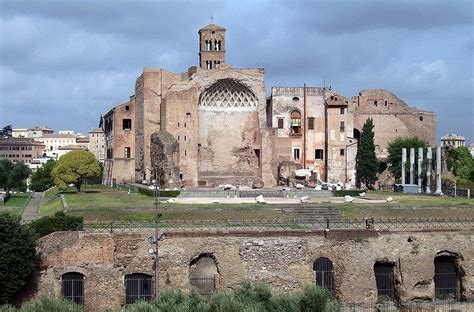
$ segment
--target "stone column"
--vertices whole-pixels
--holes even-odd
[[[431,179],[432,161],[432,149],[433,148],[429,147],[427,149],[426,159],[427,157],[427,166],[426,177],[427,181],[426,184],[426,188],[425,192],[428,194],[432,193],[431,192],[430,188],[431,186]]]
[[[435,194],[440,195],[442,195],[441,184],[441,146],[437,146],[436,149],[436,189]]]
[[[418,193],[421,193],[422,191],[422,172],[423,154],[423,147],[419,147],[418,150],[418,161],[417,165],[418,183]]]
[[[401,176],[401,183],[402,185],[406,184],[406,177],[405,179],[406,171],[406,160],[407,152],[406,148],[402,148],[402,159]]]
[[[410,148],[410,184],[414,184],[414,173],[415,155],[415,148]]]

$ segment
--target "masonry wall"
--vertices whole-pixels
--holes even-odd
[[[463,295],[467,301],[474,301],[474,251],[471,247],[474,243],[474,232],[434,232],[382,233],[374,230],[352,231],[331,231],[325,233],[321,232],[229,233],[193,233],[168,233],[167,239],[160,243],[159,254],[159,272],[161,288],[179,288],[189,292],[190,261],[201,254],[210,254],[216,259],[218,273],[218,288],[222,290],[236,288],[242,279],[266,282],[273,290],[289,292],[297,290],[316,281],[312,263],[319,257],[328,257],[334,264],[334,284],[336,298],[343,302],[376,306],[377,292],[373,266],[376,261],[388,261],[395,264],[398,274],[396,278],[401,281],[397,288],[401,301],[432,300],[434,296],[434,259],[438,252],[448,251],[458,254],[460,265],[464,273],[462,277]],[[125,305],[124,279],[126,274],[145,273],[154,276],[154,258],[146,252],[150,246],[145,240],[151,232],[140,234],[110,234],[75,232],[55,232],[41,239],[38,245],[40,275],[37,295],[46,293],[61,296],[61,275],[67,272],[79,272],[85,275],[85,286],[84,303],[85,311],[100,311],[108,307],[116,308]]]
[[[376,154],[379,159],[386,159],[388,156],[388,144],[398,137],[416,136],[425,141],[432,146],[436,146],[436,120],[433,112],[419,110],[410,106],[388,90],[380,89],[370,89],[361,91],[358,96],[352,98],[354,109],[354,127],[360,131],[367,118],[373,118],[375,136]]]

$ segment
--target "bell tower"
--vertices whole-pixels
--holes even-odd
[[[212,23],[199,30],[199,60],[200,68],[205,69],[214,69],[218,68],[225,63],[225,33],[226,29],[223,27]]]

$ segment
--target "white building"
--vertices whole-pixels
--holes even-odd
[[[450,146],[456,148],[460,146],[465,146],[465,138],[462,136],[453,133],[442,137],[441,140],[441,146],[444,147]]]
[[[103,129],[99,128],[94,128],[89,131],[89,143],[88,147],[89,151],[93,153],[95,155],[96,159],[103,163],[105,159],[105,137]]]
[[[62,148],[68,146],[74,145],[78,145],[77,141],[79,137],[74,134],[56,134],[47,134],[37,138],[37,140],[43,143],[45,146],[44,156],[57,160],[61,156],[67,152],[65,151],[69,151],[72,149],[66,149],[59,150]]]

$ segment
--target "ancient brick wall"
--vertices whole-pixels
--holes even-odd
[[[271,127],[276,128],[280,138],[288,137],[291,142],[287,148],[291,157],[284,160],[292,160],[303,166],[305,157],[306,168],[310,168],[317,172],[320,179],[334,183],[339,181],[354,184],[353,173],[356,148],[346,155],[345,151],[341,154],[341,149],[345,150],[347,145],[352,144],[353,112],[351,102],[346,98],[323,88],[311,87],[306,87],[306,117],[304,110],[304,87],[274,87],[272,91],[272,97],[269,104],[271,113]],[[292,133],[290,128],[291,114],[297,110],[301,115],[301,134]],[[314,128],[310,130],[309,123],[309,118],[314,119]],[[300,151],[300,158],[295,160],[295,149]],[[304,144],[303,133],[306,126],[306,148]],[[316,150],[322,150],[322,158],[320,154],[316,159]],[[283,124],[283,128],[278,129],[278,121]],[[329,169],[326,178],[326,161]],[[341,132],[341,121],[345,125]]]
[[[320,257],[327,257],[332,261],[334,268],[334,291],[336,298],[343,302],[376,306],[377,291],[373,265],[378,261],[389,262],[395,264],[396,280],[400,282],[395,287],[400,301],[434,300],[434,257],[441,252],[448,251],[457,255],[462,274],[461,279],[461,288],[463,299],[474,302],[474,251],[471,247],[474,242],[473,232],[430,232],[382,233],[374,230],[342,231],[331,230],[327,232],[268,232],[231,234],[227,233],[168,233],[167,239],[160,243],[159,263],[160,289],[171,287],[189,291],[190,287],[191,262],[201,254],[210,255],[216,260],[218,276],[218,289],[235,289],[242,279],[261,281],[278,291],[294,291],[315,282],[314,261]],[[149,234],[109,234],[74,232],[56,232],[39,240],[40,275],[37,294],[49,293],[57,296],[61,295],[61,275],[67,272],[78,272],[85,275],[85,290],[84,299],[85,311],[99,311],[107,307],[119,307],[125,304],[124,278],[126,274],[143,273],[154,276],[154,258],[146,252],[150,245],[146,239]]]
[[[419,110],[410,106],[388,90],[378,89],[362,90],[359,95],[352,98],[354,109],[354,128],[361,131],[364,123],[369,117],[374,119],[374,126],[376,150],[377,157],[384,160],[388,155],[388,144],[398,137],[416,136],[425,141],[432,146],[436,146],[436,123],[435,116],[433,112]]]

